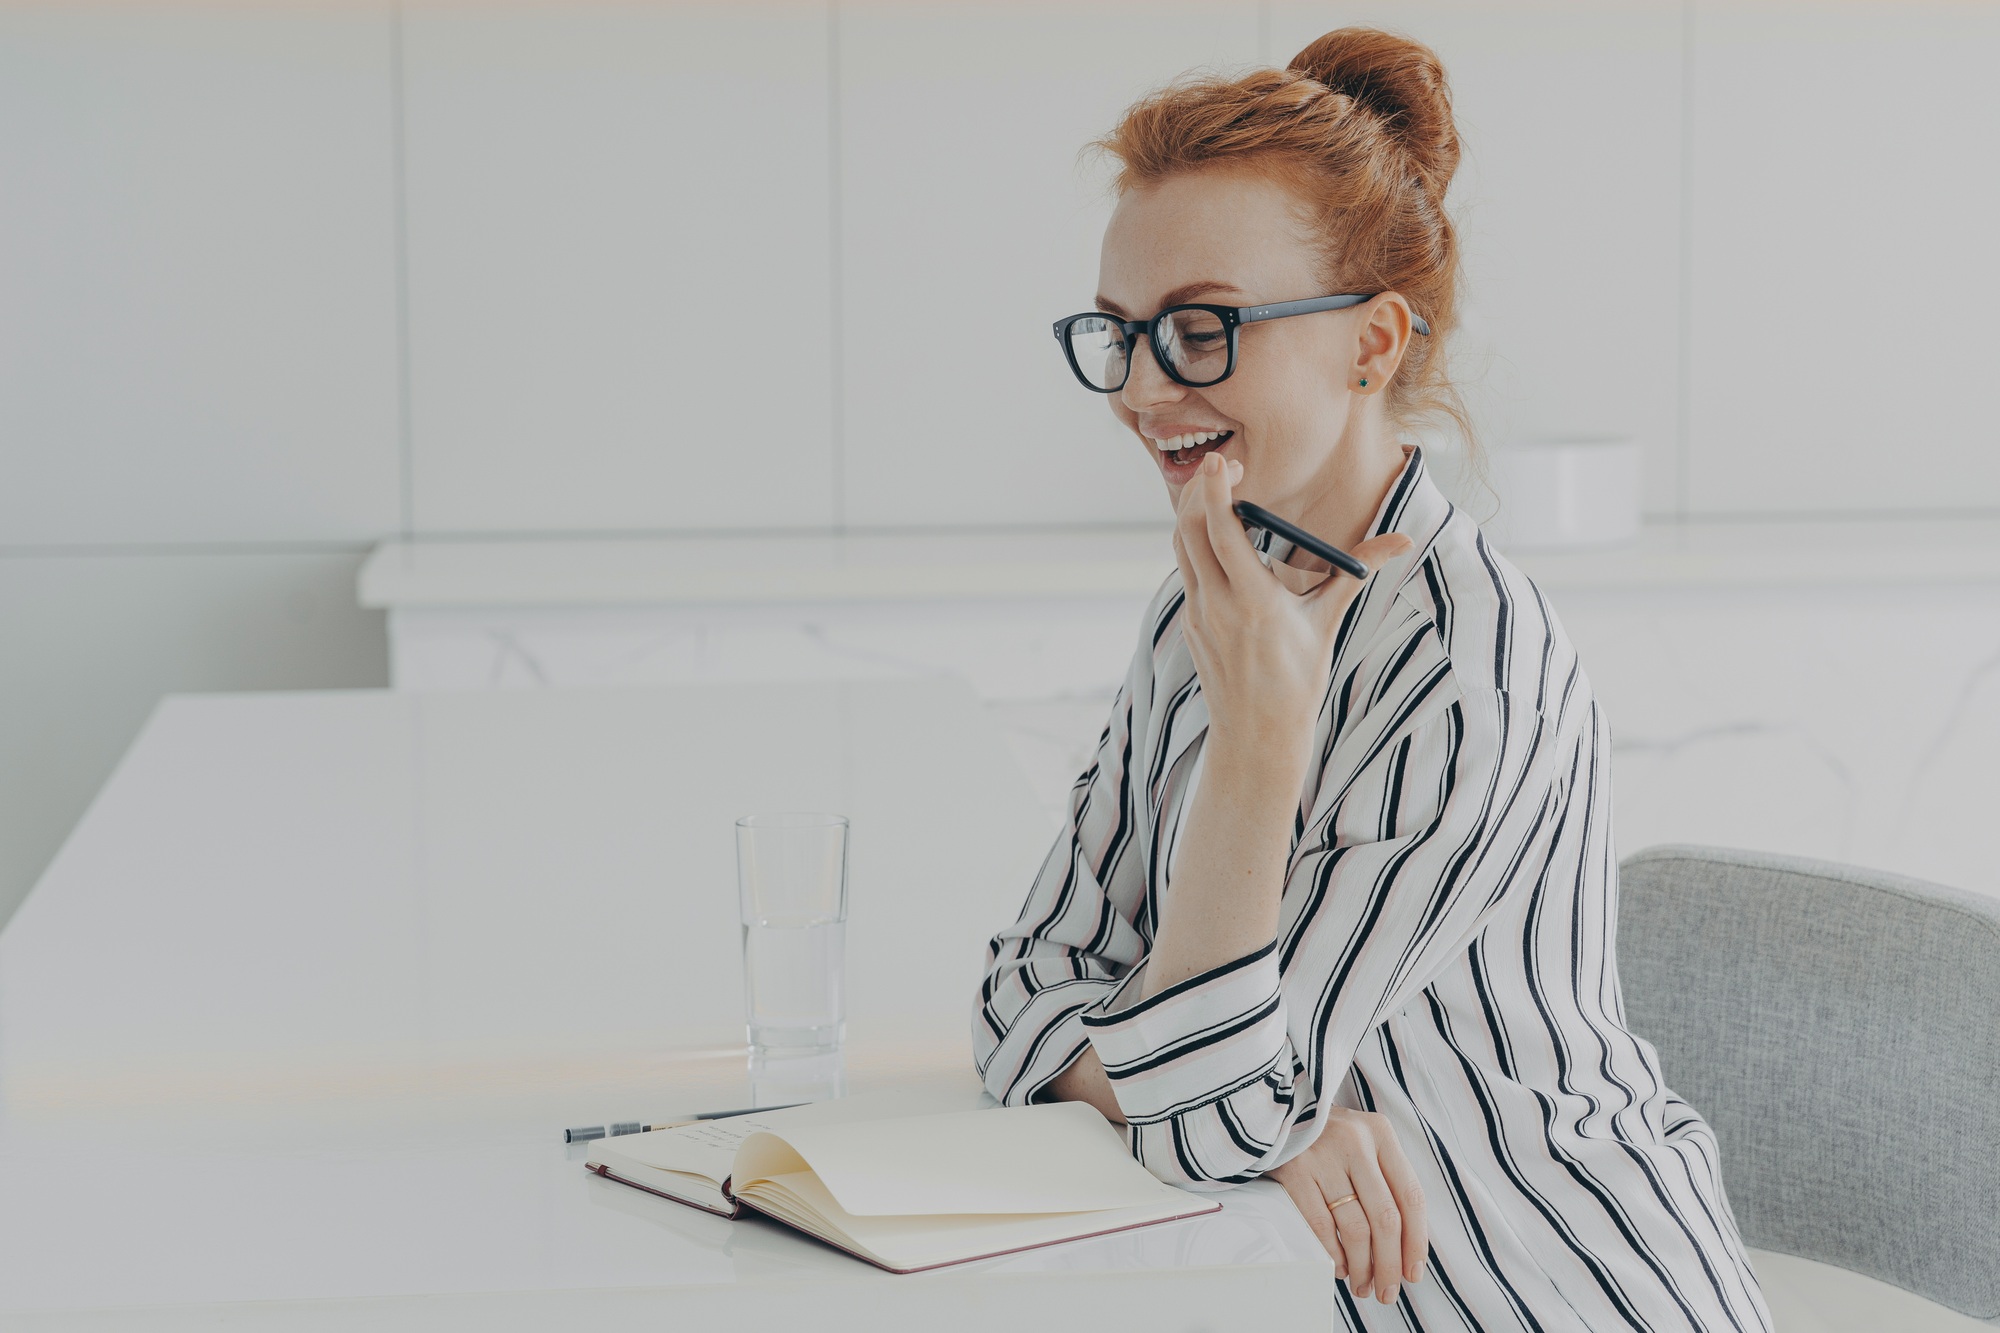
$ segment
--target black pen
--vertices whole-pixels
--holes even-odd
[[[607,1127],[603,1125],[567,1128],[563,1133],[564,1143],[585,1142],[609,1136],[617,1136],[677,1128],[696,1123],[793,1108],[805,1103],[745,1108],[697,1113],[680,1119],[654,1124],[639,1122],[614,1122]]]
[[[1236,501],[1231,508],[1246,525],[1262,527],[1325,560],[1335,568],[1359,580],[1366,580],[1370,572],[1367,566],[1353,556],[1248,501]]]

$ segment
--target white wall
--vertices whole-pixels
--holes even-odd
[[[1046,322],[1088,303],[1105,196],[1075,151],[1138,93],[1185,67],[1282,59],[1327,27],[1377,21],[1433,42],[1451,69],[1469,155],[1455,197],[1466,240],[1469,304],[1459,363],[1488,440],[1555,431],[1629,431],[1646,444],[1646,505],[1660,516],[2000,511],[2000,428],[1980,395],[2000,354],[2000,258],[1986,237],[2000,192],[1991,157],[2000,122],[1988,75],[2000,48],[2000,3],[1694,4],[1623,0],[1512,5],[1068,0],[1063,3],[511,3],[272,0],[266,4],[0,6],[0,576],[21,613],[5,620],[0,747],[0,816],[2,919],[150,699],[162,689],[380,683],[380,620],[331,616],[312,632],[256,611],[272,579],[324,590],[329,570],[383,535],[1128,522],[1161,513],[1151,469],[1063,370]],[[34,735],[94,737],[57,782]],[[134,618],[163,578],[183,611]]]
[[[26,891],[164,691],[379,684],[387,677],[382,619],[354,606],[351,580],[366,545],[402,524],[392,13],[387,6],[0,6],[0,728],[0,922]]]
[[[0,490],[0,544],[10,547],[91,544],[368,541],[398,523],[396,287],[390,17],[386,10],[134,7],[0,9],[0,410],[7,469]]]
[[[2000,102],[1992,88],[2000,49],[2000,4],[1933,3],[1859,6],[1718,5],[1699,9],[1693,55],[1691,416],[1686,485],[1689,509],[1705,512],[1991,509],[2000,501],[2000,426],[1990,388],[2000,356],[2000,322],[1986,316],[2000,294],[2000,250],[1993,241],[2000,209]]]
[[[833,519],[829,249],[828,18],[815,5],[518,5],[410,5],[403,16],[413,482],[411,521],[423,533],[826,526]]]

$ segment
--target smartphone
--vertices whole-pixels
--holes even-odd
[[[1333,567],[1359,580],[1365,580],[1371,571],[1353,556],[1248,501],[1235,501],[1233,511],[1246,526],[1262,527],[1329,562]]]

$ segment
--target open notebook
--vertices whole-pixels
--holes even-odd
[[[1131,1158],[1121,1135],[1086,1103],[1062,1103],[912,1115],[883,1112],[885,1104],[871,1099],[859,1105],[839,1101],[596,1141],[585,1164],[599,1175],[731,1218],[749,1207],[892,1272],[907,1273],[1217,1211],[1221,1205],[1162,1183]]]

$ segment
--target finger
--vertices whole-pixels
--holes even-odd
[[[1403,1272],[1407,1281],[1413,1283],[1419,1280],[1428,1256],[1428,1224],[1423,1192],[1415,1171],[1392,1132],[1379,1148],[1380,1167],[1402,1213],[1403,1229]]]
[[[1191,516],[1189,528],[1183,535],[1183,543],[1193,566],[1206,591],[1218,592],[1229,584],[1229,578],[1217,555],[1209,531],[1205,514],[1198,510]]]
[[[1303,1177],[1290,1173],[1279,1177],[1281,1183],[1320,1242],[1334,1260],[1337,1280],[1342,1274],[1342,1252],[1334,1223],[1328,1212],[1318,1184],[1309,1176]]]
[[[1177,527],[1201,578],[1213,580],[1219,586],[1228,582],[1228,576],[1217,554],[1217,545],[1211,531],[1209,494],[1221,469],[1222,459],[1209,454],[1202,461],[1196,474],[1184,488],[1180,500]]]
[[[1173,539],[1176,562],[1183,581],[1184,593],[1180,616],[1180,626],[1182,640],[1198,672],[1202,672],[1207,663],[1202,628],[1202,587],[1181,534],[1176,530]]]
[[[1189,559],[1179,526],[1177,525],[1172,535],[1172,542],[1175,560],[1183,579],[1184,588],[1188,597],[1193,598],[1197,591],[1197,579]]]
[[[1233,460],[1223,461],[1219,455],[1208,455],[1218,461],[1212,472],[1204,461],[1204,472],[1195,479],[1201,488],[1209,536],[1221,566],[1230,580],[1245,579],[1260,571],[1261,564],[1239,520],[1232,510],[1232,469],[1240,476],[1240,465]]]
[[[1407,535],[1399,533],[1385,533],[1365,540],[1358,545],[1353,554],[1372,571],[1413,549],[1414,543]]]
[[[1398,1266],[1401,1260],[1403,1224],[1400,1209],[1374,1156],[1356,1160],[1350,1168],[1351,1184],[1367,1213],[1372,1251],[1377,1260],[1371,1271],[1373,1293],[1383,1304],[1393,1301],[1399,1285]]]
[[[1349,1199],[1329,1209],[1347,1261],[1349,1287],[1356,1295],[1365,1296],[1370,1288],[1373,1276],[1372,1229],[1364,1207],[1357,1199]],[[1327,1197],[1331,1200],[1353,1191],[1353,1186],[1349,1184]]]

